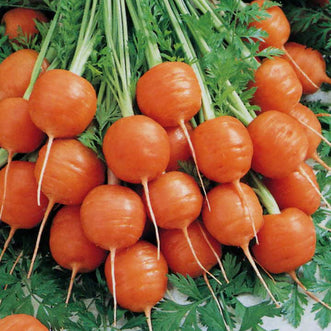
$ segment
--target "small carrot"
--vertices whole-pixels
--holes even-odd
[[[12,314],[0,319],[0,327],[1,331],[27,331],[31,330],[36,331],[48,331],[48,328],[42,324],[39,320],[34,317],[30,315],[24,314]]]

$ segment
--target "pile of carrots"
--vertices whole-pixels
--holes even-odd
[[[260,44],[260,48],[274,47],[284,51],[281,56],[262,59],[248,87],[256,89],[251,102],[259,108],[247,125],[234,116],[215,116],[197,123],[196,119],[204,101],[203,84],[193,66],[181,61],[164,61],[151,67],[137,79],[134,95],[138,114],[122,117],[106,129],[101,148],[103,159],[79,140],[77,136],[91,127],[98,110],[98,90],[87,79],[71,70],[55,69],[44,59],[30,94],[29,85],[39,57],[36,51],[23,48],[14,52],[0,64],[0,147],[8,152],[8,158],[0,172],[1,220],[11,228],[1,253],[0,260],[4,257],[16,230],[40,227],[27,278],[31,277],[43,230],[52,214],[49,244],[50,253],[60,266],[72,272],[66,302],[69,303],[76,274],[90,272],[103,265],[106,280],[113,299],[114,308],[113,325],[117,323],[116,305],[134,312],[145,312],[149,330],[153,330],[151,310],[165,295],[168,283],[167,275],[170,271],[194,278],[202,275],[222,316],[223,310],[209,281],[209,277],[220,284],[229,281],[222,265],[222,245],[240,247],[276,305],[280,304],[261,276],[258,265],[271,274],[288,273],[308,295],[329,309],[329,305],[307,290],[297,277],[296,270],[313,258],[316,242],[315,228],[311,215],[322,206],[330,211],[330,205],[319,189],[311,159],[330,172],[330,166],[318,156],[317,148],[322,141],[330,146],[330,142],[322,136],[319,118],[307,107],[300,103],[303,95],[317,92],[323,83],[331,84],[323,57],[318,51],[290,41],[290,24],[279,6],[267,7],[269,18],[249,23],[251,27],[266,31],[269,35]],[[3,16],[7,36],[18,46],[21,34],[31,39],[37,32],[35,21],[47,22],[48,18],[41,12],[16,8]],[[0,330],[46,329],[31,318],[23,315],[13,315],[0,320]],[[181,161],[193,162],[198,179],[180,170]],[[217,264],[222,271],[223,279],[217,279],[211,271]],[[260,194],[260,187],[269,192],[270,206]],[[265,0],[257,0],[250,3],[264,8]],[[257,186],[249,186],[251,175]]]

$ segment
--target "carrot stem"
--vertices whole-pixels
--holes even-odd
[[[280,306],[278,302],[276,300],[268,287],[259,271],[253,258],[251,254],[249,249],[248,242],[244,244],[241,247],[244,253],[254,270],[257,276],[266,290],[269,295],[274,302],[277,308],[280,308]]]
[[[32,258],[30,266],[27,277],[28,279],[31,277],[35,260],[36,258],[40,243],[42,233],[49,215],[55,203],[51,198],[48,203],[42,222],[41,222],[37,238],[35,247]]]
[[[142,182],[142,184],[146,198],[146,199],[148,210],[150,214],[151,219],[154,226],[156,239],[157,247],[157,258],[159,261],[160,257],[160,241],[158,228],[154,212],[152,206],[151,202],[150,197],[147,179],[143,179]]]
[[[5,170],[4,179],[3,194],[1,202],[0,217],[1,220],[5,204],[5,201],[7,193],[8,177],[10,166],[12,161],[13,155],[12,151],[9,151],[8,154],[8,158],[7,165]]]
[[[231,331],[230,327],[229,327],[225,321],[225,320],[222,308],[219,302],[219,301],[216,296],[215,293],[212,288],[205,272],[203,272],[203,277],[208,288],[219,310],[226,329],[227,331]]]
[[[3,256],[9,245],[9,244],[11,241],[16,231],[16,228],[11,226],[10,231],[3,247],[0,257],[0,261],[2,260]]]
[[[328,309],[331,310],[331,307],[326,303],[321,300],[311,292],[307,290],[307,289],[297,277],[297,276],[294,270],[289,272],[288,273],[297,285],[310,297],[315,301],[319,303]]]
[[[78,272],[78,265],[76,264],[74,264],[72,268],[72,271],[69,285],[66,299],[65,304],[69,304],[67,303],[69,302],[72,291],[74,281],[76,276]]]
[[[49,157],[52,144],[55,138],[50,136],[48,140],[45,156],[40,174],[38,182],[37,195],[37,203],[39,207],[41,204],[40,200],[41,192],[42,181],[45,173],[46,167]]]
[[[215,280],[218,284],[222,286],[223,284],[209,271],[202,265],[198,257],[197,256],[191,240],[188,233],[187,227],[184,227],[182,230],[185,237],[192,253],[194,258],[196,262],[202,270]]]
[[[209,247],[213,253],[215,257],[217,260],[219,266],[221,270],[223,276],[227,284],[229,281],[226,274],[224,267],[219,256],[213,247],[208,239],[206,234],[202,227],[201,226],[201,225],[198,221],[198,225],[201,232],[203,236]]]

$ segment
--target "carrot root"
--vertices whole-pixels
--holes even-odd
[[[38,234],[34,251],[29,269],[27,277],[29,279],[31,276],[33,269],[34,263],[36,258],[40,243],[42,233],[49,215],[54,205],[54,204],[53,200],[49,200],[48,205],[45,212],[42,222],[41,222]]]
[[[297,119],[301,124],[310,130],[315,134],[324,142],[329,146],[331,146],[331,144],[324,136],[309,125],[303,121],[301,121],[298,119]]]
[[[107,169],[107,183],[111,185],[117,185],[121,182],[120,181],[115,175],[108,167]]]
[[[16,231],[16,228],[12,227],[11,227],[8,237],[3,247],[2,251],[0,255],[0,261],[2,260],[3,256],[9,245],[9,244],[11,241]]]
[[[111,264],[111,276],[112,282],[113,300],[114,307],[113,318],[114,322],[113,323],[116,328],[117,320],[117,300],[116,289],[115,270],[115,263],[116,249],[112,249],[110,250]]]
[[[39,207],[40,205],[40,199],[42,182],[46,168],[52,144],[54,140],[54,137],[49,137],[47,144],[47,147],[44,160],[39,178],[38,182],[37,195],[37,201]]]
[[[197,161],[195,150],[187,128],[185,124],[184,120],[180,120],[179,123],[179,125],[182,129],[186,138],[192,155],[193,161],[195,165],[197,173],[203,192],[208,208],[209,212],[211,209],[210,204],[208,199],[206,189],[204,185],[200,171],[198,166]]]
[[[324,162],[318,155],[316,152],[315,152],[312,157],[314,161],[318,163],[322,166],[328,171],[330,172],[331,171],[331,167]]]
[[[12,275],[14,271],[16,266],[23,255],[23,251],[22,250],[20,254],[19,254],[14,262],[14,263],[11,269],[10,270],[9,275]],[[4,290],[6,290],[8,286],[8,284],[6,284],[4,288]]]
[[[155,229],[155,233],[157,245],[157,258],[159,261],[160,257],[160,241],[158,228],[156,220],[151,203],[148,185],[148,183],[146,179],[145,178],[142,182],[143,187],[146,198],[147,205],[151,218],[153,224]]]
[[[149,307],[147,307],[144,312],[145,314],[148,327],[149,331],[153,331],[151,319],[151,308]]]
[[[330,117],[331,115],[331,114],[327,113],[319,113],[315,114],[316,116],[317,117]]]
[[[192,253],[194,257],[195,260],[201,269],[207,274],[215,280],[218,284],[222,286],[223,284],[210,272],[203,266],[197,256],[195,251],[191,240],[188,233],[187,227],[186,227],[182,229],[185,237]]]
[[[231,331],[230,327],[229,327],[225,321],[225,320],[222,308],[219,302],[219,301],[216,296],[215,293],[212,288],[205,272],[203,273],[203,277],[208,288],[211,293],[212,296],[219,310],[223,320],[225,327],[227,331]]]
[[[290,271],[288,273],[297,285],[310,297],[315,301],[319,303],[328,309],[331,310],[331,307],[327,304],[321,300],[311,292],[307,290],[307,289],[301,282],[297,277],[295,271]]]
[[[73,285],[75,278],[78,272],[78,267],[76,263],[75,265],[73,265],[70,281],[69,285],[66,299],[65,304],[68,304],[69,300],[71,296]]]
[[[223,276],[227,284],[229,283],[229,281],[227,277],[226,273],[220,258],[215,250],[208,239],[205,232],[201,226],[200,223],[198,223],[200,230],[204,238],[212,252],[217,260],[219,266],[221,270]]]
[[[241,247],[243,250],[247,258],[254,270],[257,276],[266,290],[269,295],[274,302],[277,308],[280,308],[280,304],[278,303],[268,287],[261,275],[250,252],[249,249],[248,244],[249,243],[245,244]]]
[[[0,215],[0,219],[2,219],[2,216],[4,208],[7,191],[7,187],[8,177],[9,171],[13,156],[13,153],[10,151],[8,151],[8,155],[7,164],[5,171],[4,180],[3,194],[1,204]]]

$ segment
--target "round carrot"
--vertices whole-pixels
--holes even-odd
[[[43,215],[45,212],[48,201],[44,194],[41,194],[40,205],[37,204],[36,196],[37,194],[37,185],[34,174],[35,164],[36,163],[23,161],[13,161],[11,164],[11,170],[6,179],[6,170],[7,166],[0,171],[0,197],[4,196],[4,190],[6,187],[6,198],[2,205],[2,215],[1,220],[5,223],[9,225],[11,229],[0,256],[0,261],[3,256],[9,244],[17,229],[29,229],[34,227],[41,222]],[[7,180],[7,185],[4,185],[5,179]]]
[[[24,94],[30,82],[32,71],[38,56],[38,54],[36,51],[29,49],[22,49],[13,53],[6,58],[0,65],[0,100],[10,97],[23,97]],[[41,70],[41,74],[45,72],[49,64],[44,59]]]
[[[251,89],[253,86],[256,90],[251,101],[253,104],[258,105],[261,109],[261,111],[276,110],[286,112],[299,102],[302,95],[302,86],[295,72],[290,64],[284,59],[280,58],[264,59],[262,63],[256,71],[254,77],[254,82],[250,82],[248,85]]]
[[[201,107],[201,91],[199,83],[195,74],[191,66],[183,62],[164,62],[153,67],[141,76],[137,83],[136,93],[136,97],[139,108],[142,113],[152,118],[164,127],[173,126],[178,126],[180,122],[187,122],[198,112]]]
[[[119,249],[130,246],[137,242],[143,233],[146,217],[144,205],[139,195],[130,188],[118,185],[100,185],[91,190],[84,199],[81,208],[81,220],[83,229],[85,234],[90,241],[103,248],[108,250]]]
[[[161,229],[160,234],[161,250],[167,262],[170,269],[175,273],[179,273],[185,276],[196,277],[201,276],[204,272],[200,265],[196,261],[194,256],[181,229]],[[205,269],[209,270],[216,265],[218,261],[215,252],[220,259],[222,252],[220,243],[213,238],[207,231],[204,226],[197,221],[195,221],[188,226],[188,232],[195,252],[201,264],[203,265]],[[204,230],[206,237],[206,239],[203,233]],[[210,245],[212,246],[213,250],[211,249]]]
[[[293,67],[302,85],[304,95],[305,94],[311,94],[316,92],[320,87],[322,83],[326,83],[331,84],[331,78],[327,76],[326,71],[326,63],[321,53],[317,50],[309,48],[304,45],[294,42],[288,42],[284,45],[287,52],[291,56],[298,66],[293,65],[293,61],[288,61]],[[306,73],[304,76],[302,72]],[[296,67],[299,66],[300,70]],[[308,75],[309,79],[306,79]]]
[[[53,220],[50,232],[49,245],[52,256],[57,263],[61,266],[72,271],[66,302],[67,304],[69,301],[74,279],[78,273],[85,273],[93,271],[103,263],[106,257],[106,251],[98,247],[93,243],[87,239],[82,228],[80,214],[80,206],[66,206],[59,210]]]
[[[208,120],[199,125],[192,133],[192,141],[195,149],[199,168],[204,175],[208,178],[219,183],[232,182],[241,178],[247,173],[251,166],[251,162],[253,153],[253,146],[247,130],[243,124],[235,118],[230,116],[221,116],[214,119]]]
[[[189,145],[186,137],[181,127],[178,126],[174,127],[167,127],[165,128],[167,132],[169,140],[170,146],[170,157],[168,165],[166,171],[174,171],[179,170],[179,161],[188,161],[191,157],[191,153]],[[192,126],[188,123],[185,123],[189,133],[190,135],[192,131]]]
[[[35,21],[44,22],[48,21],[47,17],[40,11],[32,9],[26,8],[21,8],[17,7],[19,8],[14,8],[7,11],[3,16],[2,21],[5,25],[5,35],[8,35],[8,39],[13,39],[18,37],[22,35],[28,37],[28,41],[32,37],[39,32],[37,29]]]
[[[308,148],[308,140],[304,132],[304,129],[300,123],[290,116],[282,112],[270,110],[259,115],[248,125],[248,131],[253,143],[253,149],[252,168],[256,171],[267,177],[274,178],[285,176],[298,169],[301,162],[305,160]]]
[[[118,252],[115,258],[115,276],[116,282],[117,298],[119,305],[133,312],[144,312],[147,318],[147,322],[150,330],[152,330],[151,317],[151,310],[163,297],[167,288],[167,279],[168,267],[165,259],[161,253],[159,260],[157,257],[157,248],[149,242],[143,241],[138,241],[137,243]],[[105,265],[105,272],[107,283],[111,293],[113,288],[112,283],[110,258],[107,258]]]
[[[48,328],[42,324],[39,320],[32,316],[25,314],[12,314],[0,319],[0,327],[1,331],[48,331]]]
[[[313,214],[320,206],[321,197],[314,187],[319,188],[318,183],[312,168],[304,162],[300,166],[309,177],[309,181],[303,174],[302,171],[298,169],[286,176],[279,178],[265,178],[264,180],[265,184],[277,202],[280,209],[283,209],[291,207],[295,207],[303,211],[309,215]],[[313,182],[314,186],[310,183]]]

